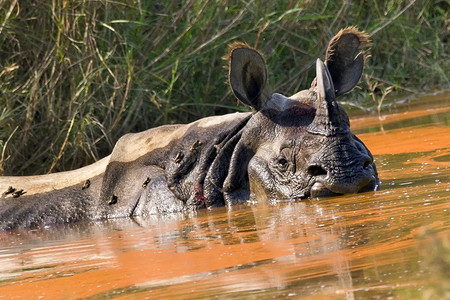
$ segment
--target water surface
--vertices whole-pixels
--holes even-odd
[[[382,183],[381,191],[318,200],[239,206],[229,210],[222,208],[194,213],[142,219],[124,219],[43,229],[32,231],[0,233],[0,299],[149,298],[232,298],[291,297],[295,299],[353,299],[357,298],[394,299],[450,299],[450,93],[446,92],[394,107],[384,113],[382,122],[377,116],[352,120],[352,128],[374,154]]]

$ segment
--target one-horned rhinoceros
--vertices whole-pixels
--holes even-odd
[[[310,89],[301,91],[290,97],[269,93],[266,64],[261,54],[256,50],[242,43],[233,43],[229,49],[229,82],[234,95],[242,102],[252,107],[252,112],[209,117],[184,125],[169,125],[123,136],[116,144],[111,155],[89,166],[73,171],[37,176],[0,178],[0,229],[28,228],[86,220],[131,216],[141,216],[242,203],[254,198],[257,202],[278,199],[289,200],[377,190],[379,181],[371,153],[350,130],[348,116],[335,98],[353,89],[361,77],[364,61],[364,50],[369,43],[365,34],[352,27],[340,31],[331,41],[326,52],[325,63],[318,59],[316,63],[316,77]]]

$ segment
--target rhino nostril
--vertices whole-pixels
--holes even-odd
[[[373,162],[372,158],[368,157],[367,157],[364,162],[363,167],[365,169],[369,167]]]
[[[307,170],[308,174],[312,176],[327,175],[327,172],[322,167],[317,165],[312,165],[314,166],[309,166]]]

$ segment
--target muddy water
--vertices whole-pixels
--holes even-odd
[[[381,191],[310,201],[234,207],[230,212],[223,208],[189,215],[174,215],[150,219],[126,219],[90,224],[84,224],[26,232],[0,233],[0,299],[140,298],[248,298],[252,299],[273,297],[351,299],[359,298],[392,299],[450,299],[450,93],[435,96],[424,98],[409,104],[398,106],[385,114],[381,122],[377,116],[352,120],[352,127],[374,153],[383,185]]]

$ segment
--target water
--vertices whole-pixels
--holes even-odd
[[[23,232],[0,233],[0,299],[149,298],[240,298],[255,299],[277,297],[312,299],[405,299],[450,299],[450,93],[446,92],[397,107],[383,116],[383,122],[375,116],[352,120],[352,128],[374,153],[383,187],[380,191],[311,201],[233,207],[232,211],[222,208],[194,213],[188,216],[176,214],[158,218],[113,220]]]

